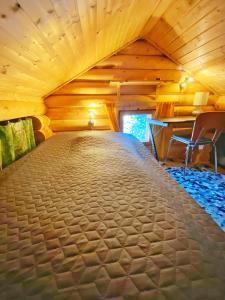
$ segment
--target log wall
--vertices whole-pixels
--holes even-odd
[[[109,129],[110,124],[105,106],[106,103],[116,103],[117,111],[124,110],[151,109],[156,107],[157,102],[173,102],[175,105],[175,116],[181,116],[190,115],[194,109],[193,102],[195,91],[209,91],[206,87],[196,81],[189,83],[185,89],[180,90],[180,83],[190,76],[169,59],[164,56],[161,52],[145,40],[138,40],[116,54],[102,62],[98,63],[95,67],[58,90],[53,94],[45,99],[48,110],[47,114],[51,120],[51,127],[54,131],[75,130],[88,129],[88,113],[92,106],[95,106],[95,129]],[[214,93],[210,93],[208,105],[204,107],[204,111],[211,111],[215,109],[214,105],[218,98]]]
[[[20,101],[0,100],[0,121],[13,119],[22,117],[38,115],[44,115],[46,111],[46,107],[43,101]]]

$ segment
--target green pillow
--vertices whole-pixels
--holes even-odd
[[[29,151],[33,149],[36,146],[35,141],[33,128],[32,119],[26,119],[22,121],[23,123],[24,128],[26,133],[27,143],[28,149]]]
[[[0,170],[2,170],[2,144],[0,139]]]
[[[13,122],[11,123],[13,138],[14,148],[15,154],[15,158],[18,159],[28,152],[29,151],[28,146],[26,133],[25,129],[23,125],[23,121],[22,120],[14,123]]]
[[[6,124],[8,125],[0,126],[0,134],[2,155],[1,154],[2,166],[4,167],[10,164],[15,160],[15,156],[13,138],[12,129],[11,124]]]

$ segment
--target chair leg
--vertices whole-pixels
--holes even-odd
[[[172,137],[169,142],[168,148],[167,151],[166,156],[164,160],[164,163],[166,163],[168,158],[172,143],[174,141]]]
[[[217,149],[215,144],[213,144],[214,157],[214,161],[215,173],[217,173],[218,166],[217,157]]]
[[[186,170],[188,166],[189,154],[189,150],[190,148],[188,144],[186,147],[185,161],[184,174],[185,175],[186,174]]]
[[[192,165],[193,159],[193,155],[194,149],[193,148],[189,149],[191,150],[190,159],[191,160],[189,160]]]

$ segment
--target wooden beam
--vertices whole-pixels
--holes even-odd
[[[102,105],[106,103],[110,103],[115,101],[115,99],[116,95],[65,95],[61,94],[57,95],[54,94],[46,98],[45,101],[46,106],[50,108],[68,106],[72,106],[83,107],[88,106],[93,104],[98,105]]]
[[[48,108],[63,107],[90,107],[101,106],[105,104],[106,103],[113,103],[116,101],[117,97],[116,95],[53,95],[46,98],[45,103]],[[156,95],[120,95],[120,101],[149,101],[154,99]]]
[[[73,120],[51,120],[50,127],[54,132],[79,130],[90,130],[90,126],[88,126],[88,123],[89,119],[83,119],[75,120],[71,119]],[[108,130],[110,129],[110,125],[109,118],[107,117],[104,119],[98,119],[94,120],[94,128],[92,129],[103,130]]]
[[[104,62],[99,63],[94,67],[99,68],[106,68],[127,69],[159,69],[176,70],[177,68],[176,64],[167,58],[163,56],[146,56],[140,55],[142,56],[134,55],[136,56],[124,55],[115,55],[103,61]]]
[[[58,94],[80,94],[93,95],[94,98],[96,94],[99,95],[112,95],[117,94],[117,87],[112,85],[111,86],[109,82],[105,82],[97,81],[99,82],[87,81],[73,81],[61,89],[56,92],[55,95]],[[139,95],[149,94],[155,92],[157,86],[153,85],[137,85],[133,84],[135,85],[130,84],[132,85],[127,85],[121,86],[120,91],[121,95],[128,94],[141,94]]]
[[[141,80],[150,80],[148,81],[159,79],[163,81],[173,81],[178,82],[185,73],[181,71],[177,70],[149,69],[144,70],[130,69],[107,69],[93,68],[86,73],[82,75],[77,79],[82,80],[113,80],[118,81]]]
[[[52,108],[48,109],[47,114],[48,117],[52,120],[64,120],[83,119],[88,119],[89,117],[89,112],[90,110],[94,111],[94,119],[103,119],[107,118],[107,114],[105,106],[100,107],[96,108],[82,107],[75,107],[69,106],[71,107],[62,107]]]

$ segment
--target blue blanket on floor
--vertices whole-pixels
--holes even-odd
[[[186,170],[186,174],[184,177],[184,169],[180,167],[171,167],[167,169],[168,173],[181,185],[214,220],[225,232],[225,175],[220,174],[212,172],[195,169],[191,168]]]

